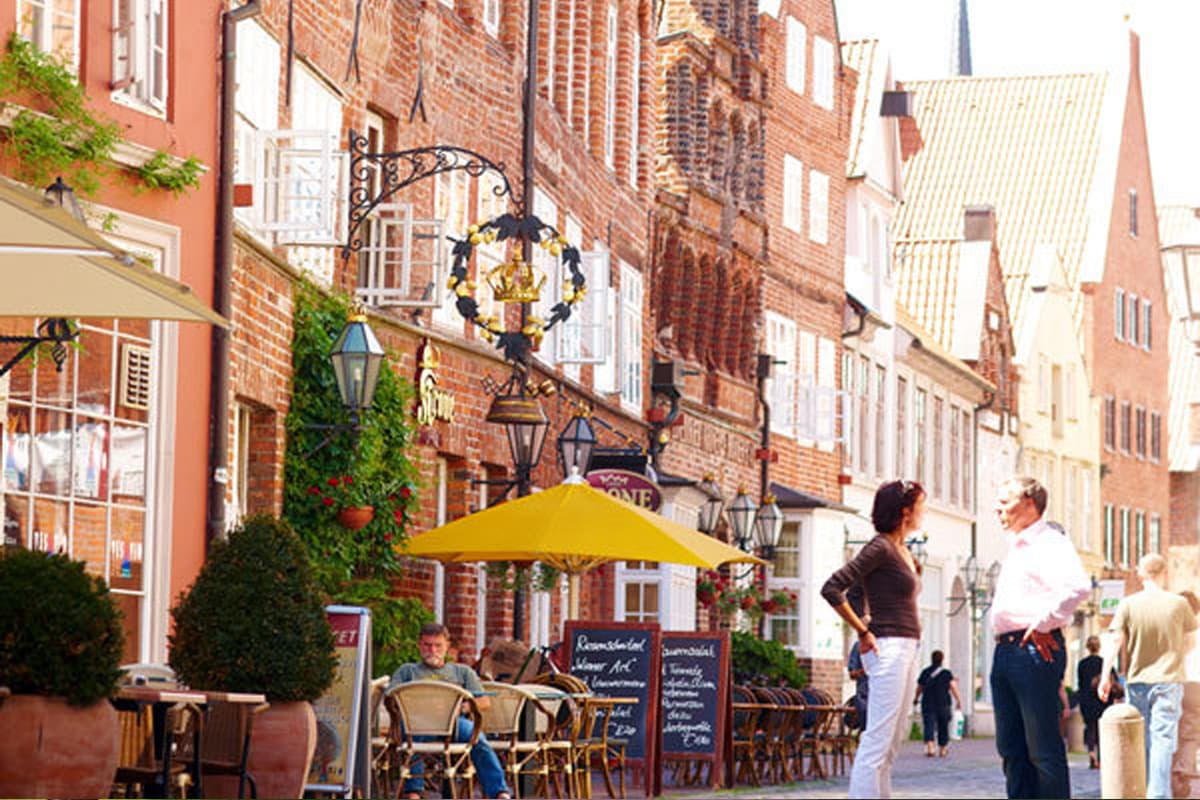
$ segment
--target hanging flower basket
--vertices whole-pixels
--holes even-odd
[[[339,523],[349,530],[356,531],[361,529],[371,522],[374,517],[375,510],[373,506],[349,506],[338,511],[337,516]]]

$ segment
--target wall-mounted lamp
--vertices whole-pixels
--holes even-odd
[[[706,497],[699,511],[697,528],[703,533],[711,536],[716,533],[725,504],[725,499],[720,488],[712,475],[706,475],[702,482],[696,486],[699,490],[705,493]]]

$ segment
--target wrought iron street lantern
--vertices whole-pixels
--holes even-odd
[[[504,425],[507,435],[511,454],[519,481],[527,481],[529,473],[540,460],[549,421],[537,399],[527,394],[503,394],[495,396],[486,418],[487,422]]]
[[[720,521],[721,514],[724,508],[725,500],[720,488],[712,475],[707,475],[697,488],[707,496],[698,512],[698,530],[710,536],[715,534]]]
[[[755,517],[758,510],[756,505],[744,488],[739,488],[736,497],[727,510],[736,546],[746,552],[750,552]]]
[[[762,557],[768,560],[772,560],[781,534],[783,523],[783,514],[776,501],[774,496],[769,494],[764,497],[755,517],[754,527],[756,540]]]
[[[369,409],[372,403],[384,357],[384,351],[363,313],[355,312],[350,317],[331,350],[330,357],[334,368],[342,403],[350,412],[353,423],[357,424],[360,413]]]
[[[559,436],[557,442],[560,465],[565,478],[570,477],[575,469],[580,475],[586,475],[590,467],[591,457],[597,441],[596,435],[589,416],[581,412],[573,416]]]

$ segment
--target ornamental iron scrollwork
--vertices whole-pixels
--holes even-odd
[[[523,199],[515,193],[504,171],[504,165],[468,149],[454,146],[438,145],[384,153],[369,152],[369,139],[352,129],[349,133],[350,171],[349,212],[347,241],[341,252],[342,258],[347,259],[365,245],[359,233],[362,224],[373,211],[399,191],[420,180],[447,172],[461,170],[474,177],[478,177],[489,171],[497,175],[501,181],[492,189],[496,197],[509,197],[510,205],[520,213],[525,209]]]

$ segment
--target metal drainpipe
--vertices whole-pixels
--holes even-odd
[[[216,233],[214,261],[214,309],[227,319],[231,318],[231,282],[233,259],[233,191],[235,97],[236,87],[236,26],[238,22],[257,16],[261,11],[260,0],[251,0],[222,15],[221,90],[218,187],[215,227]],[[225,510],[225,491],[228,481],[229,354],[230,348],[230,331],[214,325],[212,331],[210,397],[209,468],[206,538],[206,551],[214,540],[223,535],[226,527]]]

